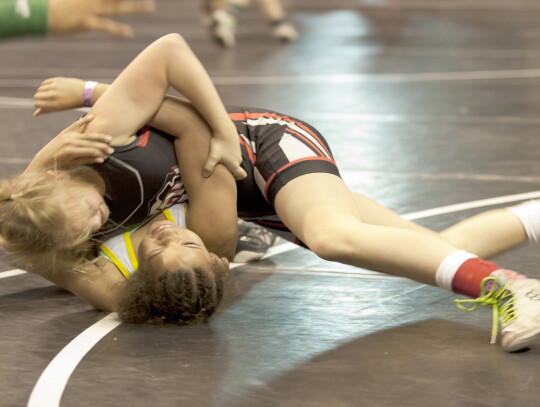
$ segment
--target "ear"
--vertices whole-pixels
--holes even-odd
[[[60,170],[53,170],[51,169],[46,171],[46,174],[51,177],[58,180],[63,180],[68,179],[71,177],[70,176],[67,172]]]

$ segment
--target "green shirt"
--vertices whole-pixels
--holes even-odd
[[[0,0],[0,38],[4,38],[27,35],[46,35],[48,28],[48,0]]]

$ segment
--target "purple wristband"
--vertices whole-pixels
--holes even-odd
[[[93,81],[86,81],[83,96],[83,106],[86,107],[92,107],[92,97],[93,91],[98,82]]]

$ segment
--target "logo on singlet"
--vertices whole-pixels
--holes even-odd
[[[150,202],[149,214],[152,214],[163,210],[170,207],[175,204],[187,201],[188,199],[187,195],[180,173],[179,168],[176,166],[171,169],[174,172],[168,173],[160,190]]]

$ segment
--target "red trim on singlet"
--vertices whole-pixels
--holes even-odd
[[[277,174],[281,172],[287,168],[295,164],[303,161],[320,160],[329,162],[335,165],[334,161],[326,157],[323,157],[318,156],[314,157],[307,157],[296,160],[288,163],[281,167],[270,176],[265,185],[264,194],[265,197],[268,201],[267,189],[268,191],[269,186],[274,178],[278,175]]]
[[[287,128],[287,130],[283,133],[292,133],[303,140],[315,149],[320,156],[325,156],[325,154],[313,143],[307,138],[301,134],[289,128]]]
[[[247,119],[244,113],[228,113],[229,118],[234,121],[239,121]]]
[[[149,126],[145,126],[141,129],[141,133],[140,138],[136,146],[139,147],[146,147],[149,138],[150,130]]]
[[[255,164],[256,159],[252,149],[250,145],[249,147],[249,144],[245,142],[245,141],[239,134],[239,139],[241,144],[243,144],[246,148],[247,153],[250,160],[252,164]]]
[[[324,149],[328,155],[328,156],[332,157],[332,155],[330,151],[317,135],[316,133],[315,133],[301,122],[295,122],[298,126],[302,128],[309,133],[317,140]]]
[[[325,143],[318,137],[316,133],[304,124],[300,122],[294,120],[287,116],[281,116],[275,113],[266,112],[262,113],[251,113],[246,111],[243,113],[230,113],[229,116],[231,120],[235,120],[258,119],[262,117],[272,118],[277,119],[282,119],[291,123],[293,123],[307,132],[320,143],[320,144],[329,156],[332,157],[330,150],[326,147]]]

